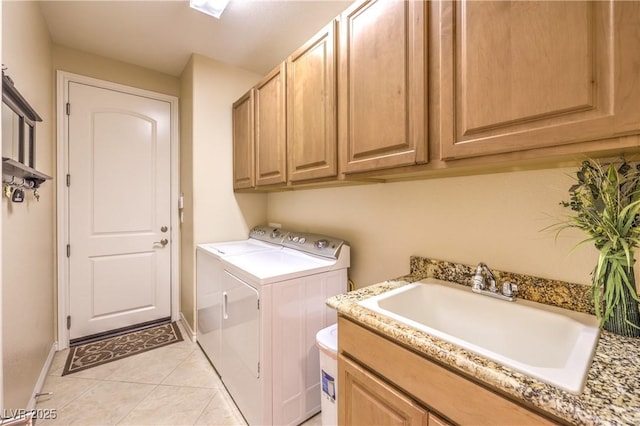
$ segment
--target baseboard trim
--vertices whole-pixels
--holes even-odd
[[[196,333],[190,326],[183,313],[181,312],[180,311],[180,316],[182,323],[182,324],[186,331],[191,336],[189,336],[192,342],[195,343],[196,341]]]
[[[52,345],[46,360],[41,371],[33,391],[32,396],[27,406],[27,411],[34,410],[37,402],[36,395],[41,392],[45,381],[48,375],[56,352],[58,348],[58,343],[56,340]]]

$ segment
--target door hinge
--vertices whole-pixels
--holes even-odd
[[[259,378],[260,376],[260,362],[258,362],[257,368],[257,372]]]
[[[66,177],[66,186],[69,187],[70,187],[70,174],[67,174]]]
[[[69,116],[70,116],[70,104],[68,101],[66,104],[66,115]]]
[[[260,310],[260,299],[257,299],[257,309]]]
[[[66,319],[66,322],[67,330],[69,330],[71,326],[71,317],[69,314]]]
[[[70,244],[67,244],[66,249],[66,254],[69,259],[70,256]]]

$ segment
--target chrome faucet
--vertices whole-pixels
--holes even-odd
[[[481,262],[476,268],[475,274],[473,278],[473,290],[485,290],[486,286],[486,280],[490,282],[489,291],[493,292],[497,292],[497,287],[495,278],[491,270],[486,264]]]
[[[502,285],[502,293],[499,292],[496,280],[494,275],[490,269],[485,263],[481,262],[477,266],[472,282],[472,291],[481,294],[505,300],[511,301],[515,300],[514,292],[517,291],[517,285],[506,280]],[[486,286],[486,281],[489,280],[489,286],[487,290]]]

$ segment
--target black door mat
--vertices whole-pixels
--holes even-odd
[[[77,346],[71,347],[66,362],[62,375],[67,375],[134,355],[182,341],[182,336],[176,323],[170,323],[157,326]]]

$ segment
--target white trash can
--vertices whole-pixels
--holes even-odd
[[[316,343],[319,348],[320,358],[321,401],[321,420],[323,426],[332,426],[337,425],[337,346],[337,332],[337,323],[330,326],[319,331],[316,336]]]

